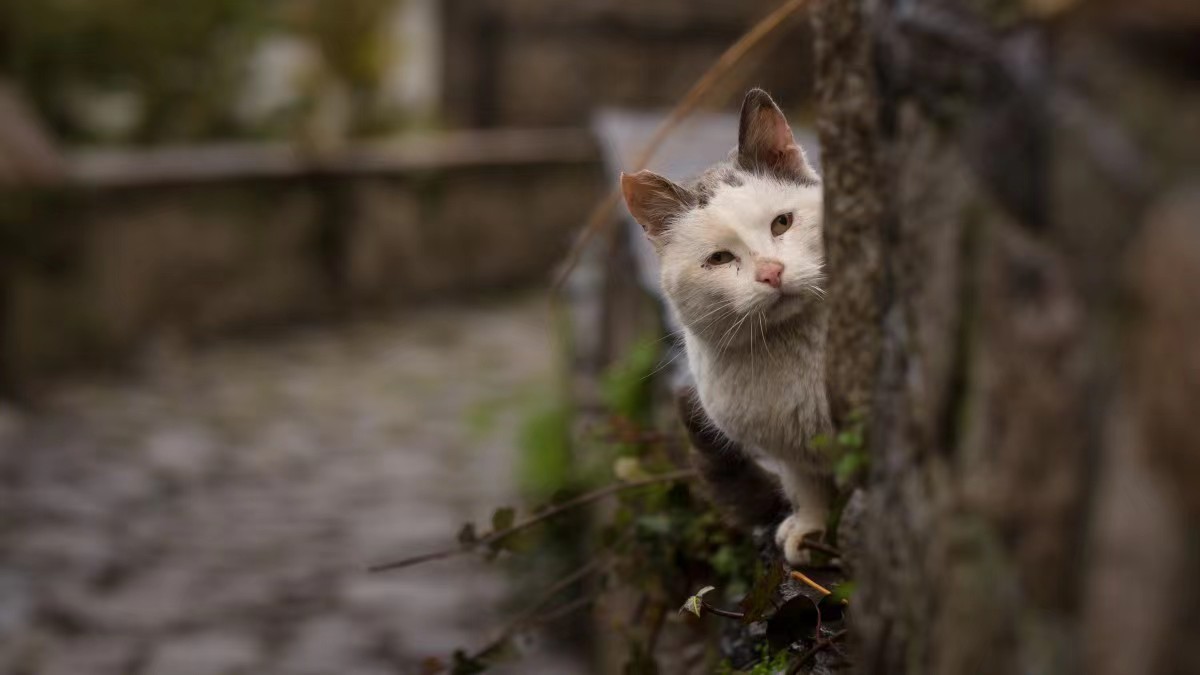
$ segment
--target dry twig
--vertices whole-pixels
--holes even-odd
[[[701,606],[704,612],[726,618],[741,620],[745,619],[745,613],[728,610],[726,610],[716,607],[706,602],[702,602]]]
[[[821,552],[833,557],[842,557],[843,555],[840,550],[822,542],[814,539],[806,539],[808,538],[802,540],[801,545],[802,547]]]
[[[603,570],[613,562],[610,555],[603,555],[594,558],[587,563],[556,581],[533,602],[510,620],[492,641],[476,652],[474,659],[499,648],[508,640],[518,633],[532,627],[574,610],[595,599],[590,597],[579,598],[549,612],[543,611],[558,594],[585,578]]]
[[[788,671],[788,675],[797,675],[803,666],[821,651],[831,646],[836,642],[845,637],[848,631],[845,629],[835,632],[826,638],[818,639],[811,648],[802,654]]]
[[[789,575],[795,579],[802,582],[816,590],[824,596],[831,595],[831,591],[822,586],[801,572],[796,570],[792,570]]]
[[[490,546],[565,512],[600,500],[618,493],[662,483],[693,479],[697,474],[691,468],[664,473],[641,480],[609,485],[584,494],[550,508],[504,530],[490,533],[474,541],[450,548],[407,558],[391,562],[374,565],[367,569],[371,572],[379,572],[400,569],[427,562],[444,559],[471,552],[481,546]]]

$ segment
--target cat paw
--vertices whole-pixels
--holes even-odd
[[[825,519],[814,515],[799,513],[793,513],[781,522],[776,531],[775,540],[788,564],[792,566],[800,566],[812,564],[811,551],[802,545],[803,539],[808,538],[818,539],[825,529]]]

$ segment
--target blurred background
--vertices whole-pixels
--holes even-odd
[[[617,400],[635,408],[646,370],[660,366],[656,349],[638,351],[613,374],[613,362],[657,324],[654,306],[620,268],[629,258],[582,264],[564,306],[551,304],[548,281],[589,212],[637,145],[729,45],[777,4],[772,0],[6,0],[0,7],[0,649],[0,672],[26,675],[435,672],[450,652],[486,645],[545,569],[527,560],[523,574],[470,556],[388,574],[367,574],[367,565],[452,544],[463,522],[488,522],[496,506],[535,503],[563,488],[596,484],[571,448],[567,401]],[[795,19],[758,47],[706,98],[716,112],[675,144],[688,169],[718,159],[735,141],[731,113],[748,85],[765,86],[801,120],[808,100],[810,53],[805,23]],[[539,643],[511,672],[587,672],[596,648],[579,630]],[[569,531],[556,546],[572,549]]]
[[[1199,672],[1200,452],[1193,421],[1200,404],[1200,79],[1200,8],[1194,0],[859,0],[4,0],[0,5],[0,675],[376,675],[386,673],[702,673],[847,672],[1167,674]],[[671,389],[682,360],[655,292],[654,256],[611,190],[665,123],[672,131],[649,166],[677,180],[722,157],[736,142],[736,108],[748,86],[764,86],[781,104],[823,176],[828,305],[826,381],[835,433],[811,442],[828,455],[840,494],[814,577],[850,603],[853,633],[816,587],[785,576],[769,537],[732,529],[696,490]],[[680,616],[679,606],[706,586],[723,616]],[[367,568],[429,553],[423,563],[375,573]],[[685,102],[692,113],[679,125],[668,111]]]

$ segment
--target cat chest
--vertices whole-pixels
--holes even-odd
[[[753,381],[735,377],[712,377],[705,381],[700,381],[698,389],[703,406],[717,427],[733,440],[771,454],[792,451],[803,446],[810,431],[820,420],[806,418],[818,416],[811,393],[799,377],[783,381],[765,381],[757,378]]]

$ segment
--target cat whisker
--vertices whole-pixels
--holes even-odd
[[[769,344],[765,332],[765,312],[759,312],[758,319],[759,328],[764,344],[764,348],[767,352],[769,361],[774,362],[774,357],[769,348]]]
[[[732,331],[735,331],[739,324],[736,322],[729,326],[718,340],[716,344],[718,357],[718,359],[723,351],[723,347],[722,346],[727,336],[729,336]]]
[[[700,335],[704,333],[707,328],[724,320],[730,316],[736,314],[737,308],[732,306],[735,302],[731,301],[721,308],[726,310],[721,314],[700,325],[695,326],[692,330],[695,334]]]
[[[750,340],[751,368],[752,373],[756,372],[755,369],[754,344],[755,334],[753,328],[753,323],[751,323]]]
[[[726,331],[718,345],[718,353],[717,358],[719,359],[726,350],[730,347],[737,336],[739,330],[746,321],[753,314],[746,314]],[[724,338],[728,335],[728,341]]]
[[[715,313],[724,309],[728,308],[734,304],[735,304],[733,300],[729,300],[719,304],[714,308],[697,319],[696,320],[697,324],[698,323]]]
[[[677,339],[685,334],[685,329],[680,329],[676,330],[667,332],[655,341],[655,344],[673,339]]]
[[[700,332],[707,326],[720,320],[729,315],[733,314],[736,310],[730,308],[736,301],[730,300],[719,304],[700,318],[702,320],[719,312],[723,312],[706,322],[700,323],[694,328],[694,332]],[[648,374],[642,378],[642,382],[649,379],[666,368],[679,359],[686,351],[681,348],[677,348],[674,355],[658,366]],[[670,332],[658,339],[655,343],[684,335],[687,329],[683,328]]]
[[[686,353],[684,349],[676,349],[674,355],[664,363],[658,366],[652,371],[640,379],[642,382],[647,381],[655,375],[668,367],[673,363],[678,360],[680,356]]]

